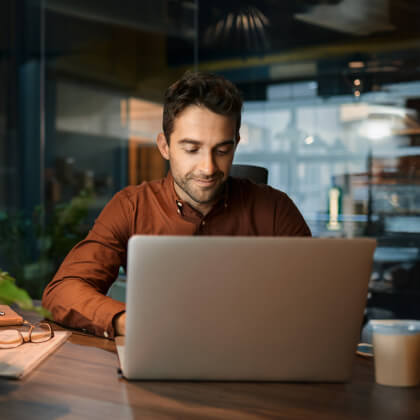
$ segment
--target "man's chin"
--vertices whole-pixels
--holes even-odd
[[[183,183],[175,181],[176,185],[188,196],[191,201],[199,205],[210,205],[216,202],[220,197],[224,188],[225,182],[219,183],[218,181],[217,185],[208,186],[198,185],[192,180]]]
[[[221,195],[222,188],[220,186],[216,189],[214,189],[210,191],[191,191],[187,194],[197,203],[203,205],[211,204],[215,202]]]
[[[203,205],[207,205],[211,204],[215,202],[219,196],[218,194],[206,195],[190,194],[190,196],[193,200],[195,202],[198,204]]]

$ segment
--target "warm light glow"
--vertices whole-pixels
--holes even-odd
[[[248,31],[249,29],[249,21],[247,17],[243,15],[241,16],[242,22],[242,24],[245,30]]]
[[[354,96],[356,97],[360,97],[360,91],[359,90],[355,90],[354,92]]]
[[[128,121],[128,112],[127,99],[122,99],[120,102],[120,110],[121,126],[124,127],[127,125]]]
[[[353,83],[354,83],[355,86],[360,86],[361,82],[360,79],[355,79]]]
[[[348,66],[350,67],[348,68],[354,68],[352,69],[359,68],[363,68],[365,66],[364,62],[360,61],[351,61],[353,62],[349,62]]]
[[[128,101],[127,107],[129,130],[130,136],[136,136],[144,139],[148,138],[150,143],[154,143],[157,135],[162,129],[161,127],[163,106],[160,104],[132,97]]]
[[[237,32],[241,35],[237,38],[245,38],[245,47],[250,48],[259,48],[263,43],[263,48],[267,49],[269,46],[266,34],[267,27],[271,24],[269,20],[258,8],[251,6],[231,11],[217,22],[206,29],[204,36],[204,44],[225,43],[232,35],[232,31]]]

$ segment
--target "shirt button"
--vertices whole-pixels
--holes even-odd
[[[206,222],[204,219],[201,223],[202,226],[205,226]]]
[[[109,336],[109,335],[107,331],[104,331],[104,335],[107,339]]]

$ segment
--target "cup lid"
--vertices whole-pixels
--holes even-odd
[[[420,320],[371,320],[370,323],[372,327],[374,333],[387,334],[391,335],[398,334],[410,335],[420,333]]]

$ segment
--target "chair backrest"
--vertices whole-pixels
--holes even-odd
[[[258,184],[267,184],[268,176],[268,170],[265,168],[260,166],[243,164],[234,164],[231,168],[230,175],[234,177],[246,178]]]

